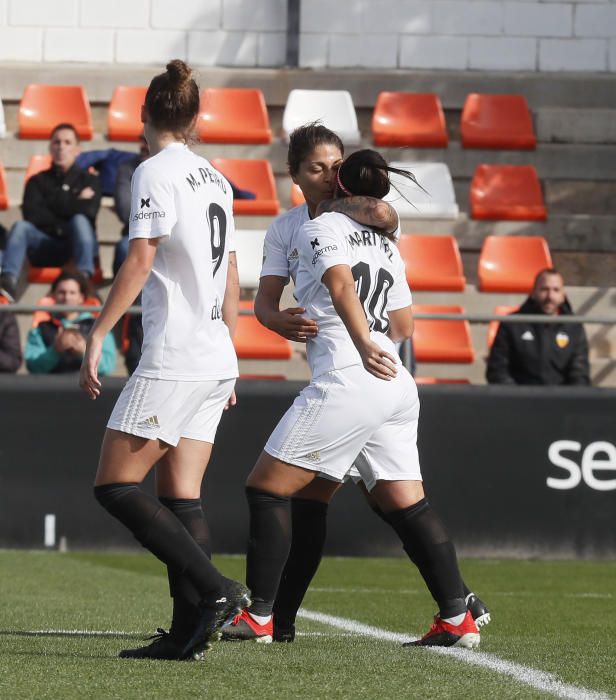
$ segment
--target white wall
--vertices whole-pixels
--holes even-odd
[[[301,9],[300,65],[308,67],[345,67],[431,69],[550,71],[616,71],[616,0],[338,0],[303,0]]]
[[[616,72],[616,0],[301,0],[300,66],[313,68],[346,67],[428,69]],[[286,0],[0,0],[0,61],[51,62],[81,62],[127,64],[163,63],[171,57],[182,57],[199,66],[284,66],[286,54]]]
[[[278,66],[284,64],[286,56],[286,0],[0,0],[0,61],[51,62],[80,62],[130,64],[164,63],[171,58],[183,58],[197,65],[256,66]]]

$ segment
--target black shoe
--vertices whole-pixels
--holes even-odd
[[[295,625],[291,623],[283,625],[276,622],[276,618],[274,615],[273,636],[273,641],[281,643],[292,643],[295,639]]]
[[[157,633],[149,638],[154,640],[148,645],[132,649],[127,649],[120,651],[119,658],[181,660],[186,640],[181,640],[162,629],[158,628]]]
[[[9,302],[14,303],[16,298],[16,293],[17,283],[15,278],[7,273],[0,275],[0,294],[7,298]]]
[[[225,583],[225,591],[216,601],[202,601],[198,609],[198,617],[193,634],[182,650],[181,658],[186,659],[191,658],[198,658],[208,648],[208,644],[218,638],[221,627],[230,622],[246,608],[251,604],[250,591],[241,583],[227,579]]]
[[[491,621],[491,614],[488,608],[482,600],[478,598],[475,594],[471,592],[466,597],[465,601],[466,601],[467,608],[470,612],[476,624],[479,628],[488,625]]]

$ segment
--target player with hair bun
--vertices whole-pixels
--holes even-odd
[[[210,456],[217,426],[224,408],[236,402],[233,391],[239,367],[231,339],[238,316],[239,287],[235,257],[231,186],[209,162],[190,151],[187,144],[199,111],[199,89],[184,61],[174,60],[150,82],[142,109],[142,119],[151,157],[140,165],[133,175],[128,254],[116,277],[102,312],[90,332],[79,383],[92,400],[98,397],[102,388],[97,373],[102,341],[143,289],[143,349],[139,365],[125,386],[111,414],[103,441],[94,490],[100,505],[129,528],[137,540],[167,565],[174,615],[169,633],[163,632],[148,646],[119,652],[122,658],[187,659],[200,657],[223,623],[250,603],[246,587],[221,575],[210,561],[208,528],[201,504],[201,484]],[[139,486],[155,463],[157,499],[144,492]]]
[[[314,483],[318,474],[339,483],[344,481],[354,463],[383,516],[398,534],[409,557],[418,568],[440,610],[432,627],[422,639],[411,644],[474,647],[479,644],[480,633],[467,602],[454,548],[442,523],[425,498],[416,444],[419,406],[416,384],[397,358],[394,342],[412,334],[411,294],[406,281],[404,265],[391,234],[358,224],[342,213],[328,212],[305,224],[296,240],[299,258],[295,295],[306,317],[316,322],[319,331],[307,338],[307,353],[312,379],[273,431],[245,486],[251,516],[246,578],[252,591],[253,605],[234,620],[234,627],[251,622],[264,626],[270,623],[279,581],[290,549],[292,525],[288,501]],[[393,171],[376,151],[364,150],[350,155],[336,171],[336,193],[341,197],[358,196],[384,197],[390,189],[389,173]]]

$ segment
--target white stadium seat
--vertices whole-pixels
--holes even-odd
[[[323,125],[337,133],[345,144],[358,145],[361,139],[354,105],[350,93],[342,90],[308,90],[294,89],[289,94],[283,116],[283,130],[285,138],[288,142],[290,133],[296,128],[309,122],[320,121]]]
[[[394,206],[401,218],[430,219],[456,219],[460,211],[456,201],[451,174],[448,167],[445,163],[428,162],[417,163],[403,162],[391,162],[390,166],[410,171],[415,177],[422,189],[402,176],[391,174],[391,181],[395,185],[384,199]]]
[[[240,287],[245,288],[258,288],[263,256],[263,246],[266,230],[236,230],[235,235],[236,249]]]

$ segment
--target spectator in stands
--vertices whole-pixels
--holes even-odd
[[[86,338],[95,320],[91,312],[55,312],[49,321],[44,321],[29,331],[25,351],[25,359],[28,370],[33,373],[66,373],[79,371],[86,345]],[[79,274],[65,271],[58,276],[52,285],[51,291],[55,304],[83,305],[88,295],[88,281]],[[116,361],[116,348],[112,334],[108,334],[104,340],[99,368],[99,373],[107,375],[114,369]]]
[[[118,168],[114,191],[115,209],[117,216],[124,225],[120,241],[116,244],[113,265],[114,277],[128,254],[128,228],[131,206],[131,181],[136,168],[148,157],[149,153],[147,142],[142,134],[140,138],[140,146],[139,153],[121,163]]]
[[[52,132],[49,147],[52,163],[50,168],[30,178],[26,184],[23,201],[23,220],[14,224],[10,231],[2,263],[2,272],[0,276],[0,291],[11,301],[15,300],[17,283],[26,257],[36,266],[54,266],[63,265],[72,259],[77,270],[87,277],[91,277],[94,271],[94,263],[97,247],[94,225],[101,197],[98,177],[78,168],[75,161],[80,151],[79,138],[73,124],[63,123],[56,126]]]
[[[5,373],[15,373],[21,364],[22,360],[22,353],[19,332],[17,322],[14,314],[9,312],[0,313],[0,372]]]
[[[577,323],[542,323],[539,318],[536,323],[501,323],[489,355],[487,370],[487,381],[492,384],[548,385],[590,385],[587,339],[582,325]],[[531,294],[515,314],[531,314],[551,316],[572,315],[572,310],[565,294],[563,277],[555,268],[543,269],[536,277]]]

